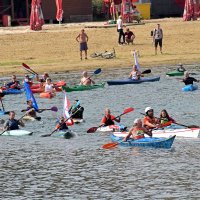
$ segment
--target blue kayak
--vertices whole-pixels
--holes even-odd
[[[137,147],[145,147],[162,148],[171,148],[172,145],[176,136],[175,135],[171,137],[167,138],[163,138],[149,137],[136,140],[130,139],[129,138],[126,142],[122,142],[124,138],[125,137],[118,137],[113,134],[111,136],[112,141],[115,142],[119,143],[119,145],[126,147],[134,146]]]
[[[8,112],[0,110],[0,116],[4,115],[9,114],[9,110]]]
[[[189,84],[191,85],[186,85],[186,86],[182,88],[182,91],[186,92],[189,91],[193,91],[198,89],[198,86],[197,85]]]
[[[132,79],[116,80],[107,81],[107,84],[110,85],[117,85],[132,84],[137,84],[145,82],[150,82],[159,81],[160,79],[160,77],[142,77],[138,80]]]
[[[12,94],[20,94],[24,92],[26,90],[24,88],[17,90],[19,89],[13,89],[9,88],[11,89],[3,90],[3,94],[7,95]]]

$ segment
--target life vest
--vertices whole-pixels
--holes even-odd
[[[60,123],[56,125],[56,129],[61,130],[67,130],[68,128],[69,127],[65,124],[67,123],[61,124]]]
[[[112,117],[108,118],[104,117],[103,120],[106,120],[104,122],[105,126],[114,125],[114,121],[110,118]]]
[[[15,130],[19,129],[18,121],[14,119],[12,120],[9,119],[6,123],[6,125],[8,128],[8,130]]]
[[[136,129],[136,133],[134,137],[133,135],[133,139],[135,139],[135,140],[144,138],[144,130],[142,129],[138,129],[140,128]]]
[[[152,124],[156,124],[156,118],[155,117],[151,118],[149,116],[145,116],[143,122],[144,120],[144,126],[148,128],[152,128],[147,126],[149,125],[146,125],[147,121],[148,122]]]
[[[77,106],[74,110],[72,107],[72,114],[73,114],[72,118],[83,119],[83,116],[84,108],[79,105],[80,106]]]
[[[170,121],[168,118],[160,118],[160,123],[163,124],[164,124]]]

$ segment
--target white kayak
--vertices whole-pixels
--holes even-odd
[[[119,131],[125,128],[125,126],[123,125],[111,125],[107,126],[104,126],[97,129],[97,131],[102,132],[110,132]]]
[[[36,118],[26,115],[28,116],[24,116],[23,119],[23,120],[28,121],[36,121],[34,120],[40,121],[41,119],[41,117],[36,117]]]
[[[160,137],[167,138],[173,135],[176,135],[176,137],[193,138],[200,138],[200,128],[183,128],[181,129],[170,129],[154,130],[152,131],[153,137]],[[118,137],[124,137],[129,133],[127,132],[114,132],[114,135]],[[149,136],[145,134],[145,137],[149,137]]]
[[[1,135],[5,136],[19,136],[32,135],[33,132],[28,131],[19,129],[18,130],[14,130],[6,131]]]

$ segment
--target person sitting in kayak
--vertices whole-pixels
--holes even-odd
[[[87,71],[84,71],[83,73],[83,77],[81,79],[80,85],[85,85],[89,86],[93,84],[95,84],[95,83],[89,76],[88,78],[88,74]]]
[[[133,67],[133,71],[130,73],[129,78],[130,79],[139,80],[141,76],[143,76],[139,70],[138,69],[136,65]]]
[[[160,128],[161,126],[159,121],[160,120],[155,117],[154,116],[154,112],[152,108],[151,107],[147,107],[145,110],[145,114],[146,114],[143,120],[144,124],[144,125],[147,129]]]
[[[148,130],[147,128],[143,127],[142,120],[140,119],[135,119],[134,122],[133,126],[129,131],[128,135],[125,137],[123,141],[127,141],[130,137],[131,135],[132,137],[132,138],[136,140],[139,139],[146,137],[144,135],[145,133],[149,135],[151,138],[152,136],[152,131]]]
[[[35,109],[31,100],[28,100],[27,103],[27,109],[23,110],[20,111],[22,112],[27,112],[27,113],[26,116],[29,116],[34,118],[38,120],[39,120],[42,118],[37,116],[37,112],[40,113],[44,112],[42,111],[44,110],[39,110]],[[29,111],[30,109],[30,112],[28,112],[26,111]]]
[[[46,79],[45,88],[45,92],[51,93],[54,97],[56,95],[55,91],[55,87],[53,83],[52,85],[51,79],[49,78]]]
[[[79,100],[75,100],[75,106],[71,106],[70,110],[69,108],[69,114],[70,112],[73,116],[72,117],[72,119],[83,119],[83,117],[84,107],[80,106],[81,105],[76,106],[76,105]]]
[[[6,86],[6,88],[10,89],[8,88],[13,89],[19,89],[17,90],[21,89],[20,84],[19,80],[18,82],[16,76],[17,75],[12,75],[12,81],[8,83],[4,86]]]
[[[114,121],[115,121],[119,123],[120,121],[120,117],[116,118],[115,116],[111,115],[111,113],[110,109],[106,108],[105,110],[105,114],[101,121],[101,125],[105,126],[114,125]]]
[[[160,124],[163,125],[170,123],[169,124],[170,126],[172,122],[173,123],[176,121],[174,119],[169,116],[168,112],[164,109],[163,109],[160,114]]]
[[[3,130],[15,130],[19,129],[19,125],[23,127],[25,126],[23,122],[21,120],[19,121],[15,119],[15,112],[13,111],[12,110],[9,114],[9,119],[5,122],[3,126]]]
[[[181,72],[185,72],[186,70],[180,62],[177,68],[177,71]]]
[[[31,79],[29,75],[25,75],[25,77],[24,82],[28,83],[30,87],[33,85],[32,78]]]
[[[46,82],[46,79],[51,77],[49,75],[47,72],[44,72],[41,78],[39,78],[39,75],[36,75],[36,80],[43,83]]]
[[[72,126],[74,124],[73,120],[69,120],[66,122],[65,123],[65,118],[64,117],[60,117],[60,119],[57,125],[56,124],[56,129],[59,130],[68,130],[69,129],[68,126]]]
[[[187,71],[184,72],[184,76],[183,80],[180,81],[185,83],[185,85],[189,85],[192,84],[193,86],[193,82],[198,82],[200,81],[194,78],[189,76],[189,72]]]

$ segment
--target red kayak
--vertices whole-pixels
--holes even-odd
[[[54,83],[56,87],[59,87],[67,85],[66,84],[66,82],[64,81],[59,81],[55,83]],[[40,87],[40,83],[36,84],[33,84],[30,88],[32,89],[30,90],[35,89],[41,88]]]
[[[44,93],[40,93],[40,97],[43,98],[47,98],[51,99],[51,98],[55,97],[55,93],[47,92],[42,92]]]

